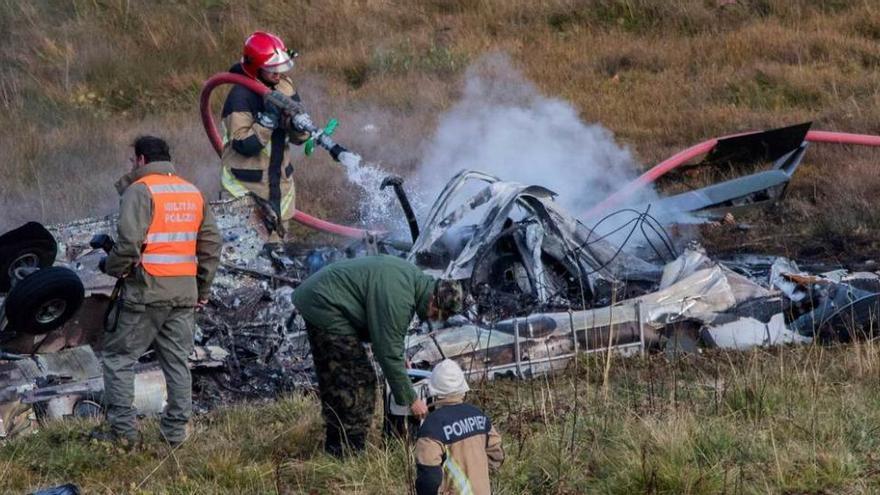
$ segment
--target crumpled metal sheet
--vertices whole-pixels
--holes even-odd
[[[666,288],[639,298],[642,303],[646,314],[645,321],[657,324],[666,324],[685,319],[693,319],[709,322],[718,314],[734,306],[737,302],[725,273],[721,267],[716,266],[712,268],[699,270]]]
[[[785,322],[784,315],[780,313],[775,315],[766,323],[750,317],[745,317],[735,321],[715,326],[707,326],[702,331],[703,338],[710,346],[725,349],[746,350],[756,347],[763,347],[790,344],[811,344],[814,338],[803,336],[789,329]]]
[[[717,264],[709,259],[704,250],[700,247],[692,247],[687,249],[677,258],[663,267],[662,274],[658,288],[663,289],[668,287],[675,283],[680,281],[698,270],[711,267]]]
[[[590,352],[605,348],[609,342],[622,351],[643,348],[646,342],[656,342],[658,337],[653,328],[641,328],[639,324],[639,309],[635,301],[583,311],[534,314],[528,317],[501,321],[490,327],[469,324],[441,329],[433,333],[410,336],[406,343],[408,356],[413,363],[432,365],[446,357],[458,361],[466,373],[491,378],[497,375],[513,373],[519,376],[532,376],[559,368],[577,352]]]
[[[503,181],[487,174],[464,170],[451,179],[430,210],[419,236],[408,255],[409,259],[430,273],[446,278],[462,280],[477,278],[477,263],[489,264],[500,253],[492,252],[503,238],[519,227],[526,233],[514,232],[513,236],[523,245],[519,249],[524,271],[516,277],[527,277],[534,290],[529,291],[538,303],[546,303],[551,299],[550,292],[561,293],[566,292],[547,280],[549,266],[544,258],[549,256],[557,271],[561,268],[566,272],[555,276],[581,281],[590,300],[597,294],[595,289],[620,286],[625,281],[640,281],[655,282],[660,279],[661,267],[621,251],[617,246],[603,239],[559,207],[554,200],[555,193],[542,187]],[[460,193],[475,185],[478,191],[462,199]],[[604,292],[599,301],[607,302]],[[442,260],[442,266],[437,266],[437,260]]]
[[[772,291],[752,280],[735,272],[724,265],[709,258],[702,247],[694,246],[687,249],[677,258],[664,266],[660,283],[658,288],[662,290],[684,279],[699,270],[715,267],[720,267],[723,271],[735,300],[740,302],[755,298],[768,297],[772,295]]]
[[[230,354],[228,351],[218,346],[194,346],[193,351],[189,357],[189,364],[191,368],[219,368],[224,366],[226,361]]]
[[[733,294],[738,303],[756,299],[769,298],[774,296],[776,292],[744,276],[732,271],[728,268],[722,265],[727,280]]]
[[[856,337],[852,335],[825,335],[826,327],[833,319],[837,318],[845,311],[859,301],[869,302],[869,313],[863,316],[870,319],[867,323],[871,331],[876,332],[880,321],[880,307],[876,305],[877,294],[861,290],[847,284],[831,284],[815,288],[819,293],[819,302],[812,311],[804,314],[791,323],[792,329],[804,336],[819,336],[825,339],[834,340],[841,337],[844,342]],[[856,321],[862,317],[847,316],[844,312],[844,319],[857,319],[851,322],[853,327],[857,326],[862,322]],[[871,310],[872,305],[875,309]]]
[[[730,311],[744,303],[770,297],[773,292],[707,258],[699,249],[687,251],[665,268],[667,286],[654,292],[606,306],[581,311],[533,314],[527,317],[501,321],[493,326],[467,324],[440,329],[432,333],[412,336],[407,341],[407,354],[414,363],[433,364],[446,357],[456,359],[466,372],[484,374],[489,377],[509,372],[522,376],[526,367],[532,373],[551,371],[554,365],[567,360],[576,352],[591,352],[611,346],[618,352],[633,352],[660,343],[663,329],[691,321],[705,329],[705,344],[711,346],[774,345],[791,342],[803,343],[809,341],[788,329],[780,315],[765,323],[749,317],[731,319]],[[723,315],[725,323],[715,323]]]
[[[103,376],[98,355],[87,344],[53,353],[37,354],[10,361],[0,361],[0,439],[10,437],[25,431],[33,431],[37,423],[78,415],[78,404],[88,400],[99,413],[101,398],[104,389]],[[134,397],[134,406],[140,415],[151,415],[160,413],[168,400],[163,373],[157,362],[135,364]],[[189,359],[189,365],[194,370],[224,367],[229,352],[215,346],[196,346]]]
[[[770,268],[769,284],[773,287],[784,293],[786,297],[794,302],[799,302],[808,297],[808,293],[797,283],[785,275],[808,275],[800,270],[794,261],[780,257],[775,260]]]
[[[464,219],[472,220],[476,227],[471,233],[466,243],[443,272],[443,278],[464,279],[470,277],[475,256],[493,238],[499,234],[504,227],[504,222],[515,205],[526,197],[541,198],[552,198],[553,193],[545,188],[538,186],[527,186],[512,182],[504,182],[485,174],[463,171],[451,180],[432,209],[418,239],[414,244],[408,256],[409,261],[414,261],[419,253],[427,252],[451,229]],[[462,201],[454,209],[449,202],[454,192],[458,191],[470,178],[488,183],[471,197]]]
[[[530,260],[526,267],[531,271],[537,287],[537,297],[539,302],[544,303],[548,301],[550,295],[548,289],[550,285],[548,281],[545,267],[542,261],[542,247],[545,234],[543,227],[536,222],[527,226],[522,240],[524,245],[522,250],[527,254],[526,259]]]
[[[60,382],[86,382],[101,374],[97,358],[87,345],[59,353],[33,356],[17,360],[0,362],[0,439],[35,430],[40,417],[25,398],[41,387],[48,387]]]

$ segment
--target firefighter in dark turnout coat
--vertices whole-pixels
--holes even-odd
[[[222,158],[221,182],[225,189],[236,198],[251,192],[269,204],[282,224],[293,217],[295,209],[295,192],[289,144],[300,145],[309,138],[309,133],[296,130],[281,110],[265,103],[261,96],[243,86],[235,84],[227,97],[222,112],[224,147]],[[253,78],[297,101],[301,100],[291,79],[284,74],[294,67],[293,57],[278,37],[269,33],[255,32],[246,40],[241,61],[231,68],[230,72]]]
[[[448,359],[436,364],[429,382],[429,390],[435,398],[434,409],[426,418],[419,430],[416,445],[417,478],[416,485],[418,495],[487,495],[491,493],[489,472],[498,468],[505,459],[500,436],[489,419],[479,408],[463,402],[465,394],[469,389],[463,372],[456,362]]]

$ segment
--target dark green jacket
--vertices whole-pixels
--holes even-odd
[[[295,306],[308,324],[325,332],[343,335],[358,336],[362,341],[371,343],[374,356],[380,365],[397,402],[403,405],[410,405],[416,397],[406,373],[404,361],[404,338],[415,313],[424,320],[427,316],[429,300],[437,281],[410,263],[397,257],[382,255],[340,261],[327,266],[304,281],[295,291],[293,297]]]
[[[208,203],[204,202],[203,219],[197,238],[197,248],[198,268],[196,277],[154,277],[145,272],[139,264],[141,254],[147,231],[152,221],[153,207],[151,194],[144,184],[133,183],[148,174],[175,174],[172,162],[156,161],[137,168],[117,181],[116,187],[121,196],[116,242],[106,261],[106,273],[117,278],[125,278],[124,302],[129,305],[195,306],[198,299],[206,299],[210,293],[210,287],[219,264],[222,239]]]

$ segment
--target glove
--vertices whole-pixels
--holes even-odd
[[[298,132],[313,132],[317,130],[309,115],[305,111],[297,114],[291,119],[291,123],[294,129]]]
[[[257,123],[262,126],[269,129],[275,129],[278,125],[279,115],[275,113],[269,112],[260,112],[257,116]]]
[[[257,123],[260,125],[269,129],[275,129],[278,125],[282,113],[282,109],[269,100],[265,100],[264,105],[264,111],[257,114]]]
[[[106,234],[96,234],[90,239],[89,246],[93,249],[101,249],[108,253],[114,248],[115,242],[110,235]]]
[[[106,274],[106,266],[107,256],[103,256],[99,261],[98,266],[99,271]]]

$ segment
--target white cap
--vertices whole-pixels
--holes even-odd
[[[437,364],[433,369],[428,385],[429,391],[432,396],[444,397],[465,394],[470,390],[463,372],[459,365],[454,360],[446,359]]]

